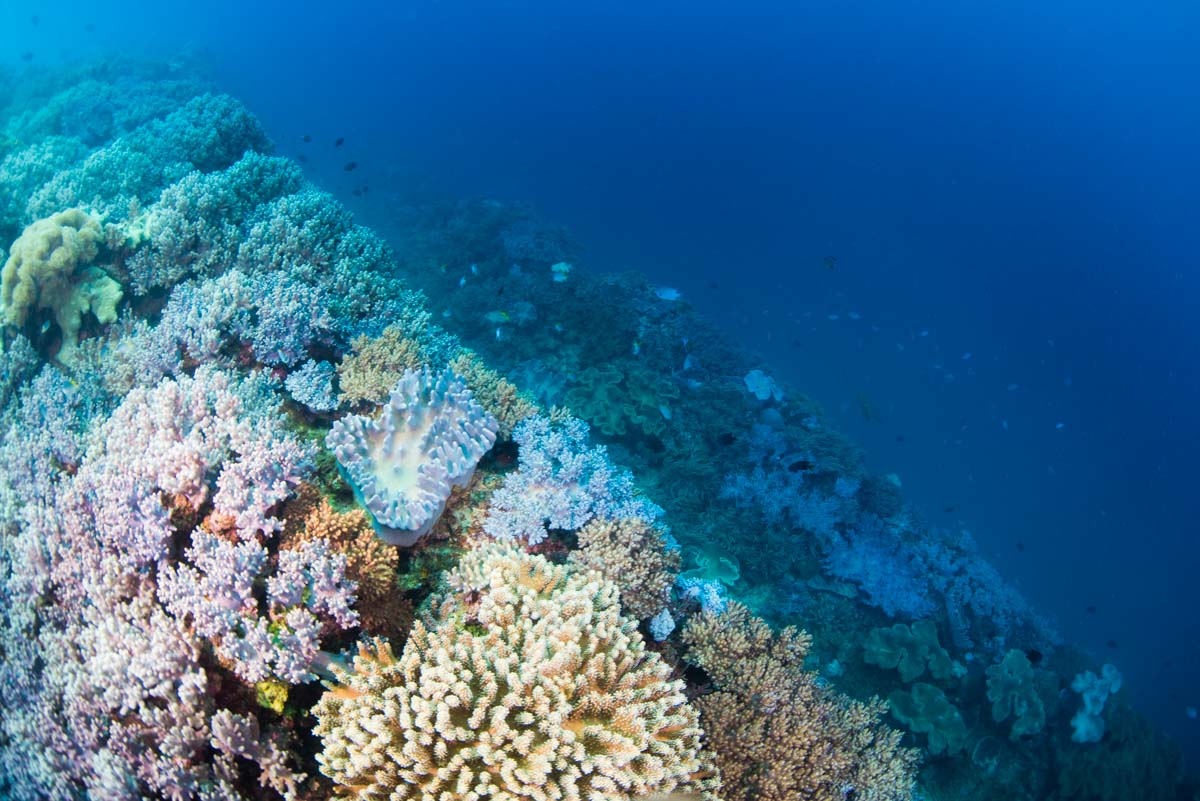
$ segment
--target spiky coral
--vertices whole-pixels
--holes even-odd
[[[467,554],[448,579],[452,590],[440,599],[428,624],[418,623],[398,660],[383,642],[361,652],[352,671],[339,671],[340,685],[330,689],[316,706],[317,734],[323,738],[322,769],[349,797],[448,801],[455,799],[618,801],[674,791],[702,793],[711,799],[717,780],[699,743],[702,735],[695,711],[687,705],[681,682],[670,680],[670,669],[646,649],[632,621],[620,616],[617,587],[594,573],[582,573],[515,550],[492,546]]]
[[[595,518],[578,531],[580,549],[572,553],[572,560],[587,569],[597,570],[620,587],[622,607],[626,613],[638,619],[648,618],[663,610],[680,568],[679,551],[667,549],[664,533],[660,527],[639,518],[616,520]]]
[[[482,407],[496,418],[499,425],[498,434],[503,437],[511,437],[514,429],[521,421],[537,413],[537,406],[518,391],[516,386],[495,371],[487,367],[473,351],[463,350],[450,364],[451,368],[466,384]]]
[[[380,336],[373,339],[361,335],[352,344],[353,352],[342,360],[337,369],[341,401],[352,405],[365,402],[379,403],[385,400],[393,387],[406,370],[419,369],[424,362],[424,355],[418,342],[405,336],[404,330],[399,326],[389,326]]]
[[[728,801],[843,801],[851,789],[861,801],[898,801],[911,797],[916,752],[899,747],[901,735],[878,721],[885,708],[879,701],[859,703],[818,684],[815,676],[802,668],[812,639],[792,626],[774,636],[765,622],[751,615],[745,607],[731,601],[723,614],[704,613],[688,622],[682,637],[690,647],[688,659],[706,671],[718,690],[696,701],[723,777],[723,797]]]

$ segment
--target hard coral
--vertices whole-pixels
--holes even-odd
[[[442,512],[454,486],[463,486],[469,481],[480,458],[495,442],[497,422],[476,403],[461,381],[449,369],[436,378],[427,369],[419,372],[408,369],[397,383],[378,421],[353,414],[335,422],[325,441],[356,496],[371,515],[380,537],[391,544],[411,546],[429,531]]]
[[[511,549],[493,546],[467,554],[448,580],[452,589],[441,599],[427,625],[418,623],[398,660],[384,642],[360,652],[352,671],[340,671],[339,680],[318,702],[316,732],[322,739],[321,768],[349,798],[437,801],[454,799],[620,801],[680,791],[710,799],[718,781],[702,749],[696,712],[687,704],[682,683],[670,679],[670,669],[645,648],[633,621],[619,615],[617,588],[594,573],[581,573]]]
[[[777,634],[740,604],[731,601],[723,614],[704,613],[688,622],[682,637],[690,649],[687,658],[707,672],[718,690],[696,701],[724,780],[722,794],[726,801],[793,801],[799,799],[842,801],[851,794],[862,801],[902,801],[911,795],[916,752],[899,746],[900,734],[879,722],[884,706],[877,700],[862,704],[819,684],[816,676],[802,668],[812,640],[806,633],[790,627]]]
[[[680,567],[679,551],[667,549],[664,530],[640,518],[617,520],[595,518],[578,531],[579,550],[572,552],[572,560],[586,569],[596,570],[620,587],[622,607],[626,613],[640,620],[654,616],[664,609]]]

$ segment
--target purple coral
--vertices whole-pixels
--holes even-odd
[[[619,519],[639,517],[650,522],[663,515],[660,507],[637,495],[631,473],[610,463],[605,446],[589,447],[589,427],[581,420],[573,417],[558,425],[539,415],[528,418],[516,427],[513,437],[518,446],[519,469],[505,478],[503,486],[493,493],[484,526],[485,533],[500,540],[523,540],[531,545],[541,542],[551,529],[576,530],[596,516]]]
[[[342,473],[371,517],[381,538],[394,545],[411,546],[427,533],[439,517],[454,486],[467,485],[480,458],[496,441],[497,422],[473,400],[470,392],[449,369],[436,378],[426,369],[421,371],[407,370],[397,383],[378,420],[352,414],[335,422],[325,441],[335,455]]]

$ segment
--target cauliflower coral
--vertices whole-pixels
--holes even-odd
[[[352,670],[337,669],[338,683],[326,692],[315,709],[323,750],[318,757],[323,772],[350,798],[423,801],[516,801],[614,801],[677,792],[712,800],[720,781],[702,745],[697,713],[687,704],[683,686],[656,654],[647,651],[633,621],[620,615],[617,587],[594,572],[580,572],[513,549],[494,545],[468,553],[449,577],[450,591],[435,602],[430,620],[417,623],[399,659],[382,640],[361,649]]]

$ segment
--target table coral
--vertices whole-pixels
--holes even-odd
[[[679,683],[655,654],[647,652],[632,620],[620,616],[617,587],[594,573],[582,573],[512,549],[494,545],[467,554],[449,577],[450,590],[434,603],[429,621],[417,624],[399,659],[384,642],[361,650],[352,670],[339,670],[339,681],[318,702],[316,733],[324,740],[319,764],[345,795],[358,799],[389,798],[398,801],[601,799],[620,801],[676,792],[715,800],[716,776],[701,748],[702,731]]]
[[[336,420],[325,441],[336,456],[340,470],[373,520],[380,537],[391,544],[411,546],[429,531],[442,512],[454,486],[465,486],[472,476],[479,459],[495,442],[497,422],[473,400],[471,394],[450,369],[436,377],[428,370],[407,370],[396,384],[377,421],[357,414]]]

